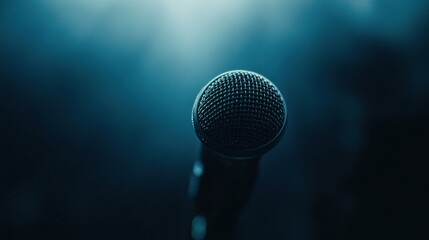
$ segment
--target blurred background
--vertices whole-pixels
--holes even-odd
[[[428,232],[429,215],[424,211],[428,202],[428,173],[422,161],[427,161],[429,66],[429,2],[424,0],[234,0],[182,1],[106,0],[16,0],[0,2],[0,239],[189,239],[189,201],[187,191],[192,165],[198,156],[200,145],[191,123],[192,104],[199,90],[213,77],[228,70],[245,69],[260,73],[276,84],[287,100],[289,115],[288,129],[282,141],[261,160],[259,177],[251,198],[243,210],[238,231],[238,239],[424,239]]]

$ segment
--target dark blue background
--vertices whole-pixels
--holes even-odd
[[[422,162],[427,159],[429,67],[429,1],[326,0],[252,1],[173,1],[93,0],[57,1],[51,0],[29,1],[0,1],[0,239],[186,239],[189,221],[187,186],[193,163],[197,158],[200,144],[195,135],[190,120],[192,104],[199,90],[213,77],[228,70],[245,69],[260,73],[276,84],[286,98],[289,112],[289,124],[284,138],[261,162],[259,178],[251,199],[244,210],[239,227],[239,239],[423,239],[429,219],[423,208],[427,203],[427,173]]]

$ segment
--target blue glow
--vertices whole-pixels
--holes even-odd
[[[205,238],[206,232],[207,222],[204,216],[199,215],[193,218],[192,223],[191,235],[193,239],[194,240],[202,240]]]
[[[198,177],[199,177],[203,174],[204,168],[201,162],[200,161],[196,161],[193,168],[193,174]]]

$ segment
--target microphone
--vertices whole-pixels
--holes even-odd
[[[236,239],[236,228],[240,211],[250,196],[258,171],[258,163],[263,154],[272,149],[279,141],[285,132],[287,121],[287,109],[285,101],[278,88],[269,80],[258,73],[242,70],[235,70],[220,74],[210,81],[199,93],[193,106],[192,115],[192,122],[198,137],[202,144],[200,159],[195,162],[189,188],[190,195],[194,198],[196,206],[196,213],[192,221],[191,238],[197,240],[208,239]]]

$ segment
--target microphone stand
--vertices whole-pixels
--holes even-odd
[[[241,210],[249,198],[251,194],[258,172],[258,164],[260,157],[245,159],[235,159],[230,157],[222,156],[212,151],[203,145],[201,152],[200,159],[195,162],[189,186],[189,193],[193,200],[195,205],[195,213],[193,217],[190,235],[192,240],[225,240],[236,239],[238,221]]]

